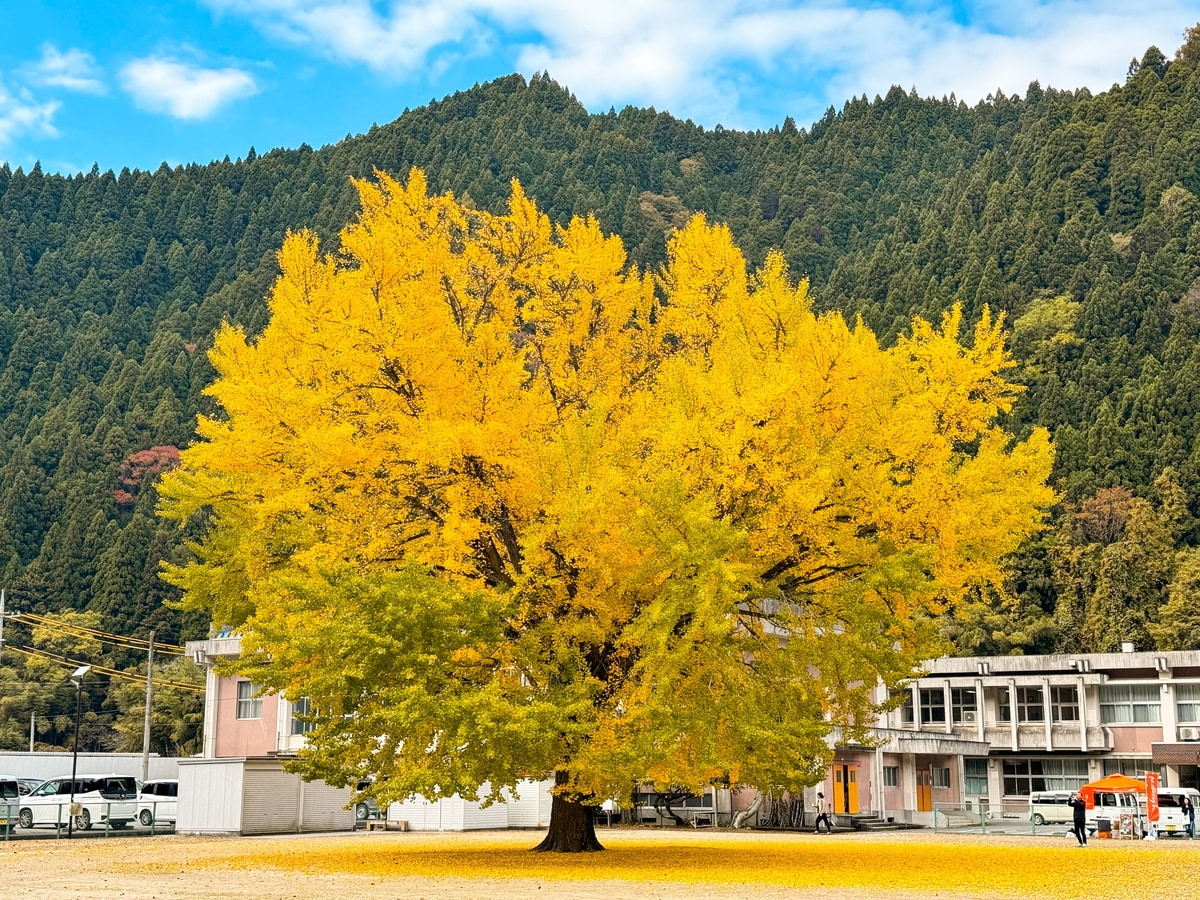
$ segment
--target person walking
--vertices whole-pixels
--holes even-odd
[[[823,793],[817,792],[817,810],[818,814],[816,820],[814,833],[819,834],[822,822],[824,822],[826,829],[826,833],[831,833],[832,829],[830,814],[830,806],[828,802],[824,797]]]
[[[1076,837],[1080,847],[1085,847],[1087,843],[1086,812],[1086,804],[1079,792],[1073,792],[1067,803],[1073,810],[1073,827],[1071,831]]]
[[[1180,805],[1181,813],[1186,819],[1186,828],[1189,839],[1194,839],[1195,821],[1195,807],[1190,797],[1185,794],[1181,799]]]

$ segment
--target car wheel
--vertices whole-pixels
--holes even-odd
[[[1040,814],[1033,814],[1032,821],[1034,825],[1040,826],[1045,824],[1044,817]]]
[[[153,815],[150,809],[143,809],[139,815],[139,820],[142,825],[147,827],[152,825],[154,821]]]
[[[356,818],[361,821],[365,821],[369,815],[369,808],[365,802],[360,802],[355,806]]]
[[[33,817],[32,812],[29,808],[24,808],[19,811],[18,820],[21,827],[24,828],[33,828]]]
[[[77,830],[89,830],[92,826],[90,812],[85,808],[80,815],[74,817],[74,828]]]

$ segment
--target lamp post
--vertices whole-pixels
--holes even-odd
[[[73,756],[70,792],[70,803],[68,811],[68,838],[72,838],[74,818],[74,797],[76,782],[81,710],[81,698],[83,679],[91,669],[91,665],[84,665],[75,670],[71,677],[72,683],[76,686],[77,694]]]

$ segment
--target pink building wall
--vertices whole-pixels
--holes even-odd
[[[1113,740],[1113,746],[1112,755],[1134,752],[1139,753],[1150,753],[1152,749],[1151,744],[1164,741],[1163,728],[1159,726],[1123,726],[1109,725]]]
[[[271,694],[262,696],[262,717],[257,719],[237,719],[237,684],[240,679],[232,678],[220,678],[217,685],[218,699],[216,714],[216,727],[215,756],[221,757],[263,756],[277,749],[278,696]]]

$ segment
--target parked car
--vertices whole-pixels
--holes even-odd
[[[116,828],[123,828],[135,819],[137,812],[137,794],[135,778],[129,776],[112,774],[79,776],[75,779],[73,792],[71,776],[49,779],[20,799],[19,823],[23,829],[42,825],[67,825],[72,799],[81,806],[72,823],[75,829],[86,830],[98,822]]]
[[[178,789],[178,779],[151,780],[142,784],[138,800],[138,821],[144,826],[149,826],[155,823],[165,823],[174,824],[176,820]]]
[[[15,778],[17,780],[19,792],[23,795],[29,794],[36,787],[43,783],[43,779],[22,777]]]
[[[20,801],[19,781],[14,776],[0,775],[0,834],[7,834],[11,832],[17,820]]]
[[[372,818],[379,818],[379,808],[374,798],[369,796],[360,796],[355,804],[356,821],[360,823]],[[361,792],[370,788],[372,784],[372,780],[364,780],[357,782],[356,791]]]
[[[1160,788],[1158,792],[1159,820],[1156,827],[1159,835],[1168,835],[1187,836],[1188,817],[1184,815],[1180,805],[1184,796],[1188,797],[1194,806],[1200,806],[1200,792],[1192,788]]]
[[[1073,791],[1040,791],[1031,794],[1029,804],[1031,822],[1038,826],[1050,823],[1073,823],[1074,810],[1068,805],[1068,801],[1072,795]]]

